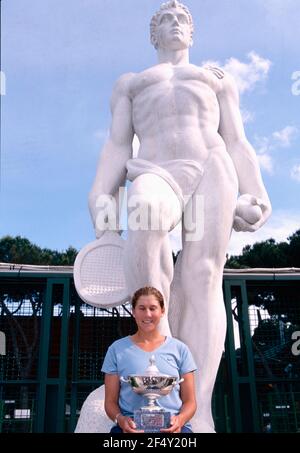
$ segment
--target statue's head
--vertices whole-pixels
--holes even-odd
[[[166,41],[168,33],[172,33],[168,41],[172,40],[173,46],[177,46],[179,48],[190,47],[193,42],[193,30],[194,32],[193,22],[191,14],[186,6],[176,0],[172,0],[162,4],[159,9],[152,18],[150,25],[150,32],[151,42],[156,49],[165,45],[171,45],[171,43]]]

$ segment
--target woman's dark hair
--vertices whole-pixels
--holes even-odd
[[[148,296],[152,295],[156,298],[160,305],[161,309],[164,309],[164,300],[163,296],[160,291],[153,287],[145,287],[138,289],[134,294],[132,298],[132,308],[134,309],[138,300],[141,296]]]

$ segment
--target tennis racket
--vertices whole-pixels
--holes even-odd
[[[117,232],[107,231],[100,238],[86,245],[77,255],[74,265],[74,281],[76,289],[81,299],[88,304],[100,308],[107,308],[121,305],[129,301],[129,296],[127,291],[125,277],[123,267],[123,261],[124,241]]]

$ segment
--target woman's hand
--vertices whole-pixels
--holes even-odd
[[[171,416],[170,427],[166,429],[161,429],[161,432],[168,433],[180,433],[182,429],[186,422],[190,420],[194,415],[197,407],[195,393],[194,376],[194,372],[184,373],[182,377],[183,381],[180,385],[180,397],[183,403],[180,410],[179,414]]]
[[[184,425],[184,423],[180,414],[176,415],[173,415],[171,418],[171,423],[170,421],[171,427],[169,428],[160,430],[161,432],[170,433],[180,433],[182,428]]]
[[[144,432],[144,431],[136,429],[136,425],[134,421],[128,416],[126,416],[120,415],[118,418],[118,424],[121,428],[124,434],[125,433],[140,433]]]

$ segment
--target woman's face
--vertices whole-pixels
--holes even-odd
[[[133,315],[137,324],[138,328],[139,329],[145,332],[150,332],[156,329],[158,325],[160,320],[164,313],[164,309],[161,308],[160,304],[156,298],[152,295],[144,295],[139,297],[133,310]]]

